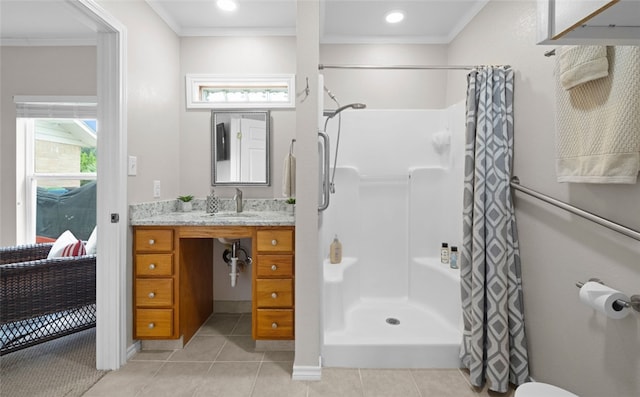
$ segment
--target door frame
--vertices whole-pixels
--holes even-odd
[[[67,5],[75,10],[80,20],[97,32],[97,69],[98,125],[100,136],[97,147],[98,155],[97,173],[100,186],[97,197],[96,221],[98,230],[97,244],[99,252],[96,267],[96,307],[97,315],[96,338],[96,369],[101,370],[117,370],[126,362],[127,356],[127,223],[127,190],[126,167],[127,140],[126,109],[126,27],[107,12],[94,0],[64,0]]]

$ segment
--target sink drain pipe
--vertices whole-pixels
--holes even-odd
[[[223,258],[227,264],[230,268],[229,276],[230,276],[231,287],[235,287],[237,283],[237,279],[239,274],[238,267],[240,266],[249,265],[252,263],[252,259],[240,245],[240,240],[236,240],[231,243],[231,250],[226,249],[223,254]],[[245,261],[239,260],[238,253],[240,252],[244,253]],[[225,243],[229,241],[226,239]]]

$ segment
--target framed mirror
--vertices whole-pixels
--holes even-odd
[[[211,135],[212,149],[211,153],[212,165],[212,186],[219,186],[270,186],[270,162],[269,158],[270,146],[270,112],[265,110],[226,110],[222,111],[214,110],[212,114]]]

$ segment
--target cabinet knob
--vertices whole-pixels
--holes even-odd
[[[272,246],[276,246],[278,243],[279,242],[275,239],[274,238],[271,242]]]
[[[275,299],[278,297],[277,293],[275,292],[274,291],[271,295],[272,298]]]
[[[156,267],[156,265],[152,263],[150,265],[149,263],[149,268],[150,270],[154,270]]]
[[[148,328],[151,329],[155,328],[155,324],[152,322],[148,324]]]
[[[150,292],[148,295],[149,298],[152,299],[155,297],[155,293],[154,292]]]
[[[278,328],[278,324],[275,322],[273,322],[271,326],[272,326],[273,330],[274,329]]]
[[[154,239],[150,239],[149,241],[149,245],[154,245],[155,244],[155,240]]]
[[[278,270],[277,269],[277,267],[275,264],[271,266],[271,270],[274,271]]]

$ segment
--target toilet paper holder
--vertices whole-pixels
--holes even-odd
[[[629,301],[618,299],[616,303],[625,308],[632,308],[636,311],[640,312],[640,294],[636,294],[631,296]],[[587,281],[592,282],[596,282],[605,285],[600,279],[596,278],[591,278]],[[578,288],[582,288],[582,286],[586,283],[579,281],[575,283]]]

